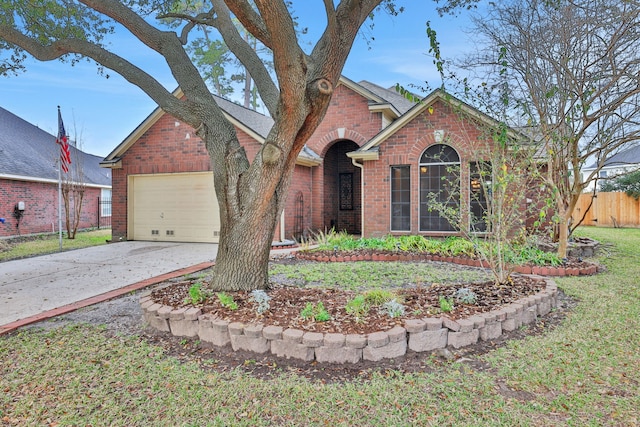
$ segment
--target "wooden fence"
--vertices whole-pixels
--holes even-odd
[[[574,221],[578,220],[583,216],[585,211],[588,211],[582,225],[591,226],[626,227],[640,227],[640,200],[636,200],[622,192],[598,192],[591,207],[589,208],[593,194],[587,193],[581,195],[573,215]]]

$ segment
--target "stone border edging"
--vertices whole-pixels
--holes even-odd
[[[521,326],[533,323],[556,307],[558,291],[556,283],[549,279],[542,278],[546,281],[546,289],[536,294],[523,298],[496,310],[462,319],[454,320],[447,317],[415,319],[405,321],[404,327],[396,326],[390,330],[366,334],[350,334],[307,332],[296,329],[256,324],[231,323],[202,313],[202,309],[195,307],[176,308],[155,303],[151,298],[151,291],[146,292],[140,300],[145,320],[155,329],[182,337],[197,337],[202,341],[220,347],[230,344],[234,351],[244,350],[260,354],[269,352],[278,357],[299,359],[308,362],[315,361],[323,363],[357,363],[361,361],[378,361],[406,355],[407,349],[418,352],[432,351],[450,346],[456,349],[474,344],[480,340],[485,341],[499,338],[503,332],[513,331]]]
[[[480,260],[466,257],[425,254],[369,253],[345,256],[338,253],[334,255],[330,256],[326,254],[317,254],[301,252],[297,252],[295,255],[297,259],[320,262],[344,262],[367,261],[398,261],[402,262],[411,261],[436,261],[453,263],[466,266],[485,268],[489,266]],[[568,276],[591,275],[596,274],[597,270],[597,266],[592,264],[588,267],[579,268],[575,267],[561,267],[520,265],[515,267],[514,272],[522,274],[532,274],[544,276],[553,276],[557,277]]]

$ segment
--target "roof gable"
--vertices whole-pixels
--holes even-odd
[[[440,101],[452,106],[474,120],[494,126],[499,125],[497,121],[479,110],[471,106],[451,95],[441,89],[436,89],[424,98],[420,102],[415,104],[400,117],[380,132],[365,144],[357,150],[347,155],[353,159],[372,160],[376,160],[378,156],[378,146],[400,130],[417,117],[432,108],[436,102]],[[509,128],[510,137],[522,139],[523,135],[519,134],[516,130]]]
[[[216,102],[221,109],[226,119],[260,143],[264,143],[264,141],[271,129],[274,122],[272,118],[234,103],[223,98],[213,95]],[[158,106],[154,111],[107,156],[101,164],[104,167],[118,167],[120,159],[132,145],[158,121],[158,120],[167,113]],[[298,163],[307,166],[311,166],[319,163],[320,159],[317,155],[307,148],[301,152],[298,159]],[[179,87],[173,93],[174,97],[181,98],[185,95]]]
[[[367,81],[363,81],[356,83],[342,75],[339,80],[339,84],[344,85],[365,98],[369,103],[369,110],[381,112],[392,119],[396,119],[412,108],[415,104],[402,96],[393,90],[387,89]]]
[[[58,182],[58,174],[56,166],[60,151],[60,147],[55,142],[57,138],[5,109],[0,107],[0,177],[15,179],[46,181]],[[111,178],[110,173],[99,167],[101,157],[83,152],[70,144],[71,157],[72,161],[71,167],[82,164],[83,182],[90,185],[105,186],[111,186]]]

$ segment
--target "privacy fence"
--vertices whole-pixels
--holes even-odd
[[[640,201],[633,198],[622,192],[598,192],[592,202],[593,193],[586,193],[581,195],[573,216],[575,221],[580,219],[587,212],[582,225],[591,226],[628,227],[640,227]]]

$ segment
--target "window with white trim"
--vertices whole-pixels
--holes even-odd
[[[410,223],[411,197],[410,166],[405,165],[401,166],[391,166],[391,231],[410,231],[411,227]]]
[[[449,232],[458,230],[460,210],[460,158],[455,149],[448,145],[442,144],[436,144],[427,148],[422,155],[419,162],[420,182],[420,214],[419,225],[420,231],[428,231]]]

